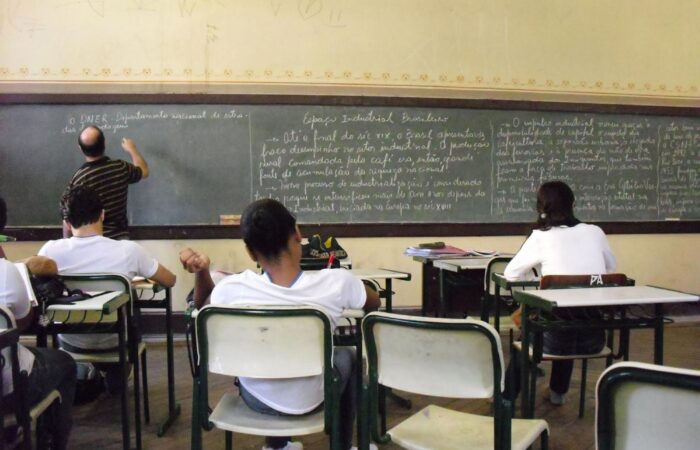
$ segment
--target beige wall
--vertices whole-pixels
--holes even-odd
[[[6,91],[151,92],[341,93],[443,97],[537,99],[631,103],[698,105],[700,81],[700,3],[696,0],[431,0],[242,0],[230,1],[182,0],[92,1],[38,0],[0,0],[0,88]]]
[[[700,237],[696,235],[675,234],[671,235],[613,235],[608,238],[618,260],[618,269],[637,280],[638,284],[651,284],[700,294],[700,257]],[[417,238],[342,238],[341,243],[349,252],[354,266],[362,268],[380,267],[412,272],[411,282],[395,282],[395,304],[397,306],[418,306],[421,302],[421,284],[420,265],[402,254],[405,247],[421,242],[443,240],[463,248],[494,249],[505,252],[516,252],[523,241],[524,237],[464,237],[446,238],[425,237]],[[178,282],[174,290],[175,309],[180,310],[184,309],[184,298],[193,285],[193,277],[182,270],[177,262],[177,253],[186,246],[192,246],[210,255],[216,267],[223,270],[236,271],[255,267],[248,258],[240,240],[201,240],[197,241],[142,241],[141,243],[165,265],[177,273]],[[35,254],[42,243],[5,243],[4,248],[10,259],[18,259]]]

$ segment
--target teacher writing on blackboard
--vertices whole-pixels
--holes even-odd
[[[111,159],[105,155],[105,138],[103,132],[96,125],[89,125],[81,131],[78,140],[79,147],[85,156],[85,162],[75,173],[65,191],[61,203],[61,209],[63,216],[63,237],[70,237],[71,233],[66,221],[66,210],[63,199],[73,186],[80,185],[87,185],[98,193],[103,204],[105,213],[104,222],[104,236],[114,239],[128,239],[128,228],[127,207],[128,185],[148,177],[149,173],[148,165],[136,147],[135,143],[130,138],[123,138],[121,143],[123,150],[130,155],[132,162]]]

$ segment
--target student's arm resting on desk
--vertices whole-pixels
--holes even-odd
[[[56,262],[52,259],[48,257],[44,256],[32,256],[20,261],[25,264],[28,270],[31,274],[39,276],[56,275],[58,274],[58,268]]]
[[[210,258],[190,248],[186,248],[180,252],[180,260],[184,269],[191,273],[195,273],[194,299],[196,308],[200,308],[205,305],[214,287],[214,283],[209,270],[210,266]]]
[[[157,283],[162,286],[167,287],[173,287],[176,281],[176,277],[173,273],[159,263],[157,270],[155,274],[149,278]]]
[[[365,312],[369,312],[377,310],[381,306],[381,302],[379,297],[379,293],[371,287],[365,285],[365,288],[367,296],[363,309]]]
[[[141,178],[144,179],[149,176],[149,168],[147,163],[138,150],[133,140],[128,138],[123,138],[121,144],[124,151],[128,153],[131,157],[133,165],[141,169]]]

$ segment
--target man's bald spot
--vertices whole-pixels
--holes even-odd
[[[95,144],[100,138],[101,132],[97,127],[93,126],[87,126],[81,133],[79,137],[80,143],[86,146],[91,146]]]
[[[92,158],[100,157],[104,154],[105,146],[105,142],[104,135],[98,127],[94,125],[89,125],[82,130],[79,136],[78,142],[81,149],[86,156]]]

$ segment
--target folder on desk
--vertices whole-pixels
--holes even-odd
[[[38,306],[38,302],[32,286],[29,271],[25,263],[13,263],[19,272],[24,282],[26,291],[31,304],[34,307]]]
[[[491,251],[469,250],[464,250],[450,245],[446,245],[440,248],[408,247],[403,253],[408,256],[419,256],[437,259],[456,258],[460,258],[472,256],[481,256],[485,257],[496,256],[498,252]]]

